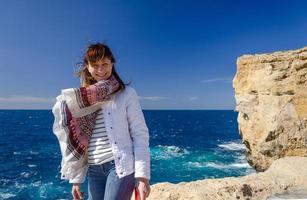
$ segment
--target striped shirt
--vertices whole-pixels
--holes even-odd
[[[110,161],[114,159],[108,137],[106,132],[102,110],[100,110],[96,119],[96,123],[91,137],[89,142],[88,149],[88,164],[91,165],[96,165],[105,163]]]

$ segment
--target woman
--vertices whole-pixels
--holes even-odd
[[[68,180],[72,185],[72,194],[74,199],[80,199],[84,198],[84,193],[80,189],[86,175],[88,179],[88,189],[89,199],[122,200],[131,199],[134,188],[136,193],[140,195],[141,200],[146,199],[150,192],[150,184],[149,186],[150,175],[149,134],[137,95],[136,91],[131,87],[123,83],[116,71],[114,65],[115,59],[109,47],[105,44],[97,43],[89,46],[84,56],[81,70],[77,74],[81,79],[81,88],[71,88],[62,90],[61,95],[57,96],[57,101],[52,110],[55,118],[53,130],[59,141],[62,155],[61,168],[61,178]]]

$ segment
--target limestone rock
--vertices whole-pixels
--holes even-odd
[[[237,63],[237,72],[234,78],[233,83],[235,91],[236,105],[236,109],[239,113],[238,117],[239,131],[241,137],[247,149],[247,161],[259,172],[241,177],[231,177],[219,179],[209,179],[190,182],[182,182],[177,184],[165,183],[159,183],[152,186],[152,190],[148,200],[184,200],[188,199],[197,200],[235,200],[239,199],[250,200],[266,200],[267,198],[276,199],[280,195],[290,194],[295,191],[300,191],[295,196],[306,194],[307,190],[307,47],[301,49],[292,51],[282,51],[268,54],[245,55],[238,58]]]
[[[257,171],[263,171],[267,169],[273,161],[279,158],[287,156],[307,156],[307,47],[301,49],[289,51],[281,51],[268,54],[245,55],[237,58],[237,72],[233,81],[233,86],[235,90],[236,108],[238,112],[238,118],[239,132],[243,141],[247,148],[247,159],[250,165],[254,167]]]
[[[269,169],[264,172],[256,173],[241,177],[232,177],[217,179],[209,179],[190,182],[182,182],[177,184],[165,183],[159,183],[151,186],[151,193],[148,200],[185,200],[189,199],[194,200],[235,200],[239,199],[250,200],[264,200],[277,193],[289,192],[298,190],[307,191],[307,157],[285,157],[277,160],[271,165]]]

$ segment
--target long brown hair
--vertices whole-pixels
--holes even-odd
[[[87,50],[84,56],[83,57],[83,61],[76,64],[81,67],[80,69],[75,75],[80,78],[81,84],[81,86],[88,86],[97,83],[97,82],[94,77],[90,74],[87,68],[88,64],[96,62],[104,58],[106,58],[110,59],[113,64],[112,71],[112,73],[116,79],[117,79],[120,84],[120,90],[124,90],[126,85],[130,85],[131,81],[128,83],[124,83],[116,71],[115,66],[116,61],[113,54],[110,49],[106,44],[102,43],[94,43],[88,45]]]

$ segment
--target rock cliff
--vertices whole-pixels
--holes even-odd
[[[272,195],[277,193],[281,193],[285,191],[293,191],[298,190],[307,191],[307,172],[306,168],[307,164],[307,157],[285,157],[277,160],[271,165],[269,169],[264,172],[260,172],[242,177],[233,177],[217,179],[209,179],[190,182],[182,182],[178,184],[164,183],[159,183],[152,186],[152,190],[148,200],[227,200],[235,200],[239,199],[250,200],[265,200]]]
[[[184,200],[188,199],[199,200],[235,200],[239,199],[252,200],[264,200],[277,193],[292,192],[298,190],[300,194],[307,194],[307,47],[301,49],[290,51],[281,51],[268,54],[245,55],[237,58],[237,72],[233,81],[233,86],[235,90],[236,108],[238,112],[238,117],[239,133],[247,150],[247,161],[259,172],[242,177],[231,177],[220,179],[213,179],[201,180],[190,182],[184,182],[176,184],[166,183],[160,183],[153,185],[149,200]]]
[[[243,141],[247,149],[247,159],[250,165],[254,167],[257,171],[263,171],[267,169],[273,161],[279,158],[287,156],[307,156],[307,47],[301,49],[289,51],[281,51],[268,54],[245,55],[237,58],[237,72],[233,81],[233,86],[235,90],[236,108],[238,112],[238,118],[239,132]]]

